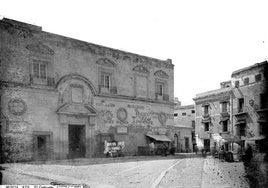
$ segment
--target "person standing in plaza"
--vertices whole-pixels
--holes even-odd
[[[155,151],[155,146],[154,142],[152,142],[149,144],[150,150],[150,154],[153,155],[154,155]]]

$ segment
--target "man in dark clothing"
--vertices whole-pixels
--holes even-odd
[[[251,147],[248,143],[247,148],[245,152],[245,162],[250,162],[253,156],[253,152]]]
[[[245,154],[243,158],[244,165],[245,167],[245,171],[248,171],[250,167],[251,160],[253,157],[253,152],[251,147],[248,143],[247,146],[247,148],[245,152]]]

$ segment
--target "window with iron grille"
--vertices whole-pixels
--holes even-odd
[[[101,83],[102,87],[109,89],[111,84],[110,81],[110,75],[108,74],[102,73],[101,78]]]
[[[156,83],[156,87],[157,93],[159,96],[163,96],[164,94],[164,84],[162,83]]]
[[[182,116],[186,116],[186,112],[184,112],[183,111]]]

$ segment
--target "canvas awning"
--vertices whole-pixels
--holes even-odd
[[[146,134],[146,136],[147,136],[154,139],[154,140],[158,141],[169,142],[173,142],[165,135],[158,135],[150,134]]]

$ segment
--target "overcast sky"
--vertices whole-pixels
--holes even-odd
[[[41,26],[46,31],[118,49],[165,60],[170,58],[175,66],[174,73],[174,93],[184,105],[193,104],[192,98],[198,93],[219,88],[220,82],[229,80],[232,72],[236,70],[265,60],[268,54],[268,0],[165,0],[161,1],[153,0],[77,0],[73,1],[63,0],[16,0],[0,0],[0,15],[8,18]]]

